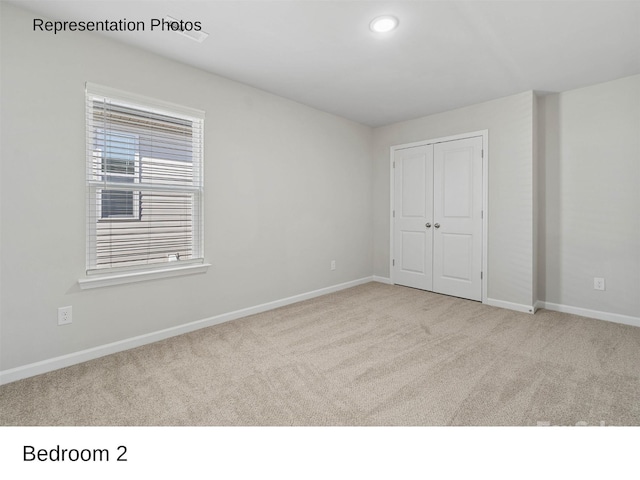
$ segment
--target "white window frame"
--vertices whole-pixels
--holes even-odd
[[[204,129],[204,112],[199,110],[87,82],[86,87],[87,114],[86,169],[87,202],[86,255],[86,276],[77,281],[82,289],[99,287],[188,274],[205,272],[210,265],[204,262]],[[169,255],[167,261],[155,264],[120,267],[96,268],[96,223],[102,220],[102,206],[100,192],[104,187],[104,178],[96,178],[92,165],[96,152],[90,136],[89,115],[91,102],[97,98],[104,98],[126,105],[200,122],[201,127],[199,138],[193,138],[195,152],[200,152],[193,174],[194,178],[193,187],[187,188],[193,195],[194,201],[192,209],[192,245],[195,258],[186,260],[177,260]],[[140,158],[136,155],[134,182],[138,183],[139,166]],[[136,215],[121,218],[123,220],[136,221]]]

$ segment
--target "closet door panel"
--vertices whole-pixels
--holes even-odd
[[[433,223],[433,145],[426,145],[399,150],[395,152],[394,206],[395,210],[394,225],[394,280],[396,284],[432,291],[432,251],[433,247],[432,227],[426,227]]]
[[[474,300],[481,300],[482,286],[481,276],[482,262],[482,137],[472,138],[434,144],[434,193],[433,274],[433,291]]]

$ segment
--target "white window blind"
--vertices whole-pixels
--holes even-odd
[[[166,262],[184,262],[203,261],[203,217],[202,213],[203,189],[203,136],[204,112],[134,95],[93,84],[86,84],[87,197],[87,273],[118,269],[126,270],[156,266],[166,266]]]

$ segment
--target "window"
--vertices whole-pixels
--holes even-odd
[[[203,222],[202,215],[203,181],[202,169],[204,112],[133,95],[88,83],[86,88],[87,138],[87,273],[166,266],[167,262],[195,263],[203,260]]]
[[[137,136],[121,131],[107,131],[97,128],[94,149],[95,154],[99,160],[102,174],[107,176],[106,180],[115,183],[119,182],[134,183],[139,179],[139,148],[137,144]],[[102,190],[99,194],[99,204],[101,208],[101,218],[123,218],[140,219],[140,192],[136,192],[124,190]]]

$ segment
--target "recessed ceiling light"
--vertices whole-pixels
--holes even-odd
[[[399,22],[397,18],[389,15],[385,15],[376,18],[372,20],[370,24],[370,28],[373,32],[378,33],[384,33],[389,32],[393,30],[397,27]]]

